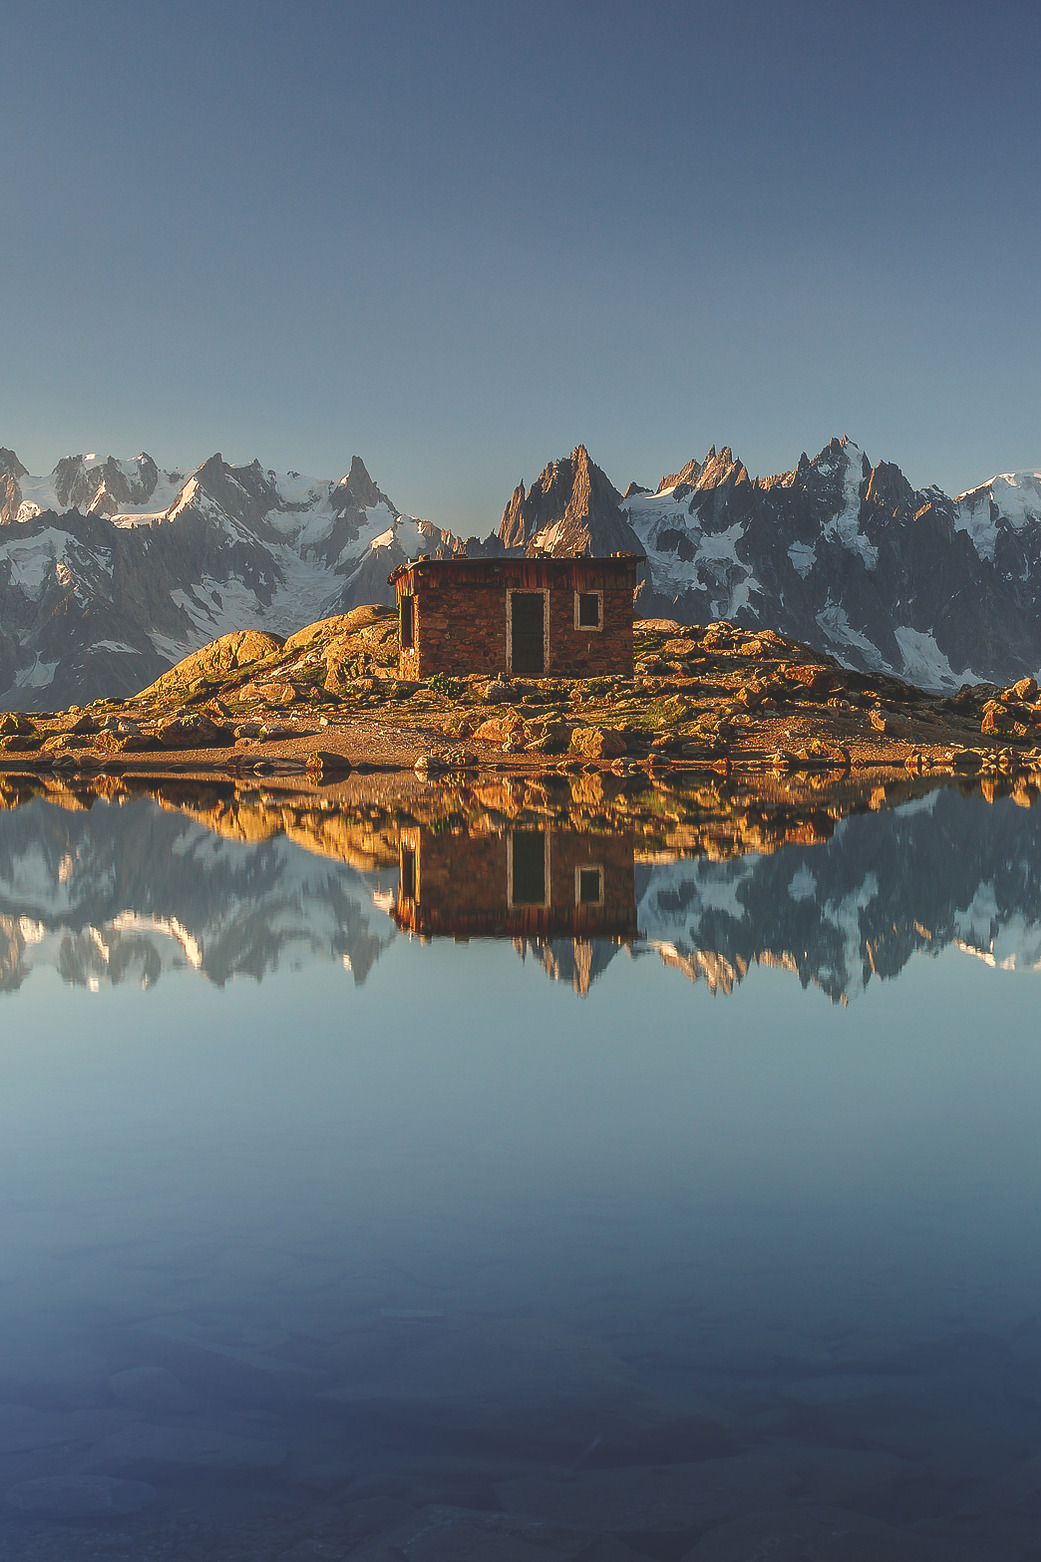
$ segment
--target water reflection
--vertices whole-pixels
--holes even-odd
[[[632,940],[637,934],[633,834],[623,829],[612,835],[534,826],[479,834],[439,831],[417,826],[401,830],[399,892],[394,917],[399,928],[429,936],[600,939]]]
[[[1032,982],[1005,980],[989,967],[1033,967],[1041,956],[1041,842],[1037,809],[903,783],[890,794],[632,790],[582,776],[564,786],[433,787],[400,797],[167,788],[156,796],[28,791],[0,814],[0,908],[5,986],[0,1072],[0,1549],[5,1562],[112,1562],[128,1556],[199,1562],[458,1562],[719,1562],[763,1556],[830,1562],[1025,1562],[1035,1553],[1041,1492],[1041,1250],[1036,1239],[1041,1083]],[[583,1005],[536,975],[589,994]]]
[[[895,977],[917,953],[934,954],[951,945],[1007,970],[1041,964],[1041,813],[1001,798],[990,806],[950,786],[881,808],[878,795],[824,808],[813,797],[799,806],[719,793],[590,793],[584,776],[562,794],[499,786],[435,791],[419,799],[335,803],[310,796],[236,794],[232,789],[180,787],[155,796],[29,795],[0,814],[0,988],[13,992],[36,967],[53,966],[67,983],[91,990],[132,980],[148,988],[167,971],[191,967],[215,983],[332,961],[362,984],[397,936],[509,939],[551,976],[584,994],[624,948],[728,995],[755,965],[779,967],[841,1002],[859,995],[871,979]]]

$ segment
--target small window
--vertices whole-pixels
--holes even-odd
[[[575,625],[576,629],[601,630],[602,624],[603,592],[580,592],[576,594],[575,613]]]
[[[582,866],[575,869],[576,887],[576,905],[598,906],[603,904],[603,869],[599,866]]]
[[[412,649],[414,645],[414,598],[409,595],[403,595],[399,600],[399,643],[402,650]]]

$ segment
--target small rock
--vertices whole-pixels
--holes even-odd
[[[417,774],[424,775],[437,774],[442,772],[447,768],[443,759],[435,754],[425,754],[418,757],[415,762],[414,767]]]
[[[90,1477],[49,1477],[24,1481],[10,1488],[6,1494],[7,1506],[22,1514],[72,1518],[99,1518],[137,1513],[153,1503],[157,1496],[155,1488],[148,1483],[99,1475]]]

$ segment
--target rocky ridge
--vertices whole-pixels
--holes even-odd
[[[454,538],[427,523],[401,514],[355,456],[345,477],[336,481],[265,470],[258,461],[235,467],[217,453],[197,468],[162,471],[148,454],[129,461],[87,456],[65,457],[47,478],[33,478],[10,449],[0,452],[0,707],[41,710],[98,697],[132,693],[172,664],[223,632],[254,629],[286,634],[317,617],[388,596],[387,574],[411,556],[459,548]]]
[[[216,636],[244,629],[288,634],[304,622],[393,599],[386,577],[405,560],[421,556],[636,552],[645,556],[637,611],[695,625],[720,617],[746,628],[773,628],[867,672],[887,672],[937,690],[985,679],[1004,684],[1041,670],[1041,474],[1007,473],[952,499],[934,487],[915,489],[892,463],[871,463],[857,444],[837,439],[784,474],[755,478],[727,446],[685,464],[651,489],[632,482],[622,494],[581,445],[510,496],[496,533],[467,539],[399,511],[356,456],[339,481],[226,462],[218,452],[196,468],[161,470],[152,457],[66,456],[46,478],[32,477],[12,449],[0,449],[0,707],[36,710],[135,690]]]
[[[754,478],[728,446],[691,461],[650,490],[632,482],[622,496],[580,447],[565,461],[551,464],[528,492],[514,491],[497,536],[503,548],[548,553],[634,551],[646,555],[638,611],[696,624],[724,618],[747,628],[771,628],[838,656],[851,667],[891,673],[931,688],[949,689],[984,680],[1007,682],[1041,668],[1041,474],[1005,474],[953,499],[934,486],[915,490],[895,465],[871,462],[861,448],[845,438],[833,440],[811,460],[804,452],[791,472]]]

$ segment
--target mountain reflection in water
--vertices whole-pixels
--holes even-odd
[[[725,995],[757,964],[784,968],[842,1002],[860,993],[871,977],[893,977],[919,952],[934,954],[952,944],[1004,968],[1041,964],[1041,813],[1001,798],[989,807],[953,788],[936,789],[895,808],[848,809],[844,818],[810,806],[765,818],[747,800],[688,798],[663,818],[582,819],[574,807],[587,778],[581,777],[570,795],[508,812],[484,806],[486,795],[454,793],[426,810],[363,803],[351,808],[305,797],[245,798],[182,786],[167,797],[30,798],[0,814],[0,987],[11,992],[38,966],[53,966],[65,982],[92,989],[129,980],[151,987],[167,969],[193,967],[213,982],[335,961],[362,984],[397,936],[510,939],[518,952],[582,994],[621,952],[658,955],[663,963]]]

